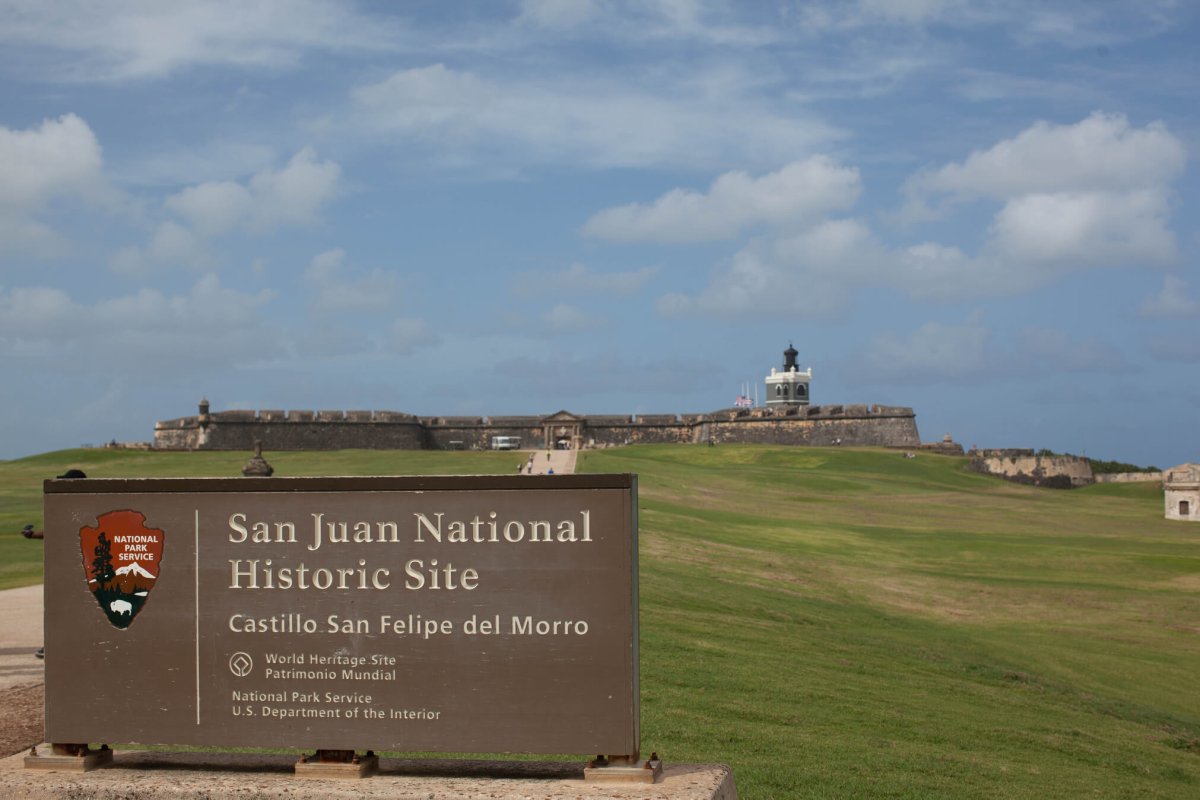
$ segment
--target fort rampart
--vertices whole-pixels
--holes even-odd
[[[1164,473],[1160,471],[1146,471],[1144,472],[1104,473],[1095,474],[1094,478],[1096,483],[1123,483],[1146,482],[1162,482],[1164,478]]]
[[[727,409],[707,414],[606,416],[573,414],[563,411],[549,416],[473,417],[423,417],[392,411],[322,411],[238,410],[209,413],[207,403],[202,403],[199,415],[163,421],[155,425],[154,448],[172,450],[250,450],[259,440],[267,450],[395,449],[489,449],[494,436],[519,437],[523,448],[574,447],[602,447],[643,443],[763,443],[821,446],[838,445],[916,448],[921,445],[912,408],[874,405],[779,406],[753,409]]]
[[[1062,455],[1037,455],[1032,449],[988,449],[984,450],[973,450],[968,453],[971,458],[968,468],[981,473],[994,475],[1014,482],[1052,488],[1071,488],[1092,484],[1094,479],[1090,463],[1085,457]]]

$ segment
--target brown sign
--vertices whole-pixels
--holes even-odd
[[[634,754],[639,748],[636,478],[630,474],[508,477],[87,480],[46,481],[46,735],[48,741],[435,751]]]

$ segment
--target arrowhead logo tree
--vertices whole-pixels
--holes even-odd
[[[147,527],[144,513],[132,510],[116,510],[99,515],[96,527],[85,526],[79,530],[83,565],[88,587],[111,623],[121,629],[127,628],[142,609],[155,585],[163,555],[165,534],[162,530]]]

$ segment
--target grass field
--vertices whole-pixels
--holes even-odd
[[[1038,490],[962,471],[963,460],[923,454],[913,461],[889,451],[728,446],[719,448],[655,445],[581,454],[579,471],[639,473],[640,495],[643,747],[669,760],[730,762],[744,798],[1200,798],[1200,526],[1162,520],[1162,491],[1156,484],[1095,486],[1073,491]],[[77,465],[93,476],[237,475],[246,454],[169,454],[67,451],[0,464],[0,531],[0,580],[11,586],[38,580],[40,548],[14,534],[23,523],[40,521],[40,480]],[[511,472],[520,454],[342,452],[268,455],[280,475]]]

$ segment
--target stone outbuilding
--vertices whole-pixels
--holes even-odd
[[[1163,481],[1165,501],[1165,517],[1169,519],[1200,522],[1200,464],[1192,463],[1185,463],[1165,471]]]

